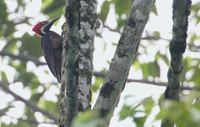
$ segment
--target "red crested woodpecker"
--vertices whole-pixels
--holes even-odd
[[[32,31],[33,31],[38,35],[41,37],[41,47],[43,51],[45,59],[49,68],[52,73],[57,79],[60,84],[61,76],[61,67],[62,53],[62,49],[61,36],[58,34],[50,30],[51,27],[54,23],[56,21],[60,18],[58,17],[50,21],[42,21],[38,23],[33,27]]]

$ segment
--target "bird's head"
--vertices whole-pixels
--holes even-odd
[[[48,23],[48,21],[42,21],[40,22],[33,26],[35,27],[32,28],[32,32],[33,30],[37,35],[42,36],[42,32],[41,31],[42,27],[46,26],[44,25]]]
[[[37,35],[41,36],[45,34],[46,32],[50,30],[51,27],[54,23],[56,21],[60,18],[58,17],[50,21],[42,21],[38,23],[35,25],[34,26],[32,29],[32,31],[34,31]]]

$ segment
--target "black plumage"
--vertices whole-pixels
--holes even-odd
[[[61,69],[62,51],[61,36],[58,34],[52,31],[48,30],[47,29],[43,35],[42,34],[41,46],[43,50],[44,56],[48,66],[53,75],[57,78],[58,82],[60,82],[61,78]]]
[[[34,26],[32,30],[38,35],[41,37],[42,37],[41,42],[41,47],[43,51],[46,62],[49,68],[53,75],[57,78],[58,82],[60,82],[61,78],[61,71],[62,53],[62,49],[61,36],[55,32],[50,30],[55,21],[56,21],[60,18],[58,17],[50,21],[42,21],[38,23]]]

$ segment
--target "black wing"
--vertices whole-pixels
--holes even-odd
[[[41,46],[43,50],[44,56],[48,66],[53,75],[57,78],[58,82],[60,82],[61,78],[61,66],[62,52],[62,48],[61,39],[60,35],[52,31],[47,32],[44,36],[43,34]]]

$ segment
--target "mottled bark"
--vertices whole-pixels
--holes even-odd
[[[73,121],[74,117],[77,115],[78,111],[84,111],[90,107],[90,103],[91,97],[90,89],[92,76],[93,64],[92,65],[94,46],[94,39],[97,19],[96,14],[96,8],[97,4],[96,0],[90,0],[92,1],[84,0],[67,0],[66,10],[65,11],[66,22],[63,26],[62,41],[63,46],[62,63],[62,68],[61,91],[59,101],[60,114],[59,125],[63,127],[69,127]]]
[[[135,0],[132,7],[128,20],[123,31],[115,52],[114,57],[112,60],[110,67],[106,76],[106,80],[103,86],[100,91],[100,93],[95,105],[94,109],[99,113],[101,118],[105,121],[103,126],[108,126],[111,117],[116,105],[117,105],[119,99],[122,91],[125,85],[126,81],[129,71],[130,67],[132,64],[133,60],[136,56],[139,43],[145,26],[149,17],[150,12],[153,2],[153,0]]]
[[[190,13],[191,0],[174,0],[173,3],[173,31],[172,29],[173,35],[172,39],[170,43],[170,52],[171,58],[170,67],[168,71],[168,85],[164,95],[165,99],[174,100],[179,101],[180,81],[180,75],[182,71],[183,67],[182,63],[183,53],[185,52],[186,46],[187,33],[188,23],[188,17]],[[168,120],[163,120],[161,126],[164,127],[172,127],[175,125],[172,123]]]
[[[71,124],[75,116],[77,115],[78,111],[78,86],[77,82],[78,76],[78,65],[79,45],[80,41],[79,34],[79,26],[80,22],[79,17],[79,1],[77,0],[68,0],[67,3],[65,16],[67,25],[66,26],[64,36],[62,43],[63,48],[62,61],[62,72],[61,85],[66,87],[65,88],[64,97],[65,97],[64,102],[64,123],[63,121],[64,127],[69,127]]]
[[[80,14],[80,19],[79,38],[80,38],[78,63],[78,86],[79,90],[78,95],[79,105],[78,107],[79,111],[84,111],[89,108],[90,108],[91,93],[90,89],[91,85],[92,74],[93,66],[93,58],[94,44],[94,40],[96,28],[97,14],[96,16],[97,1],[95,0],[80,0],[80,6],[79,10]]]

